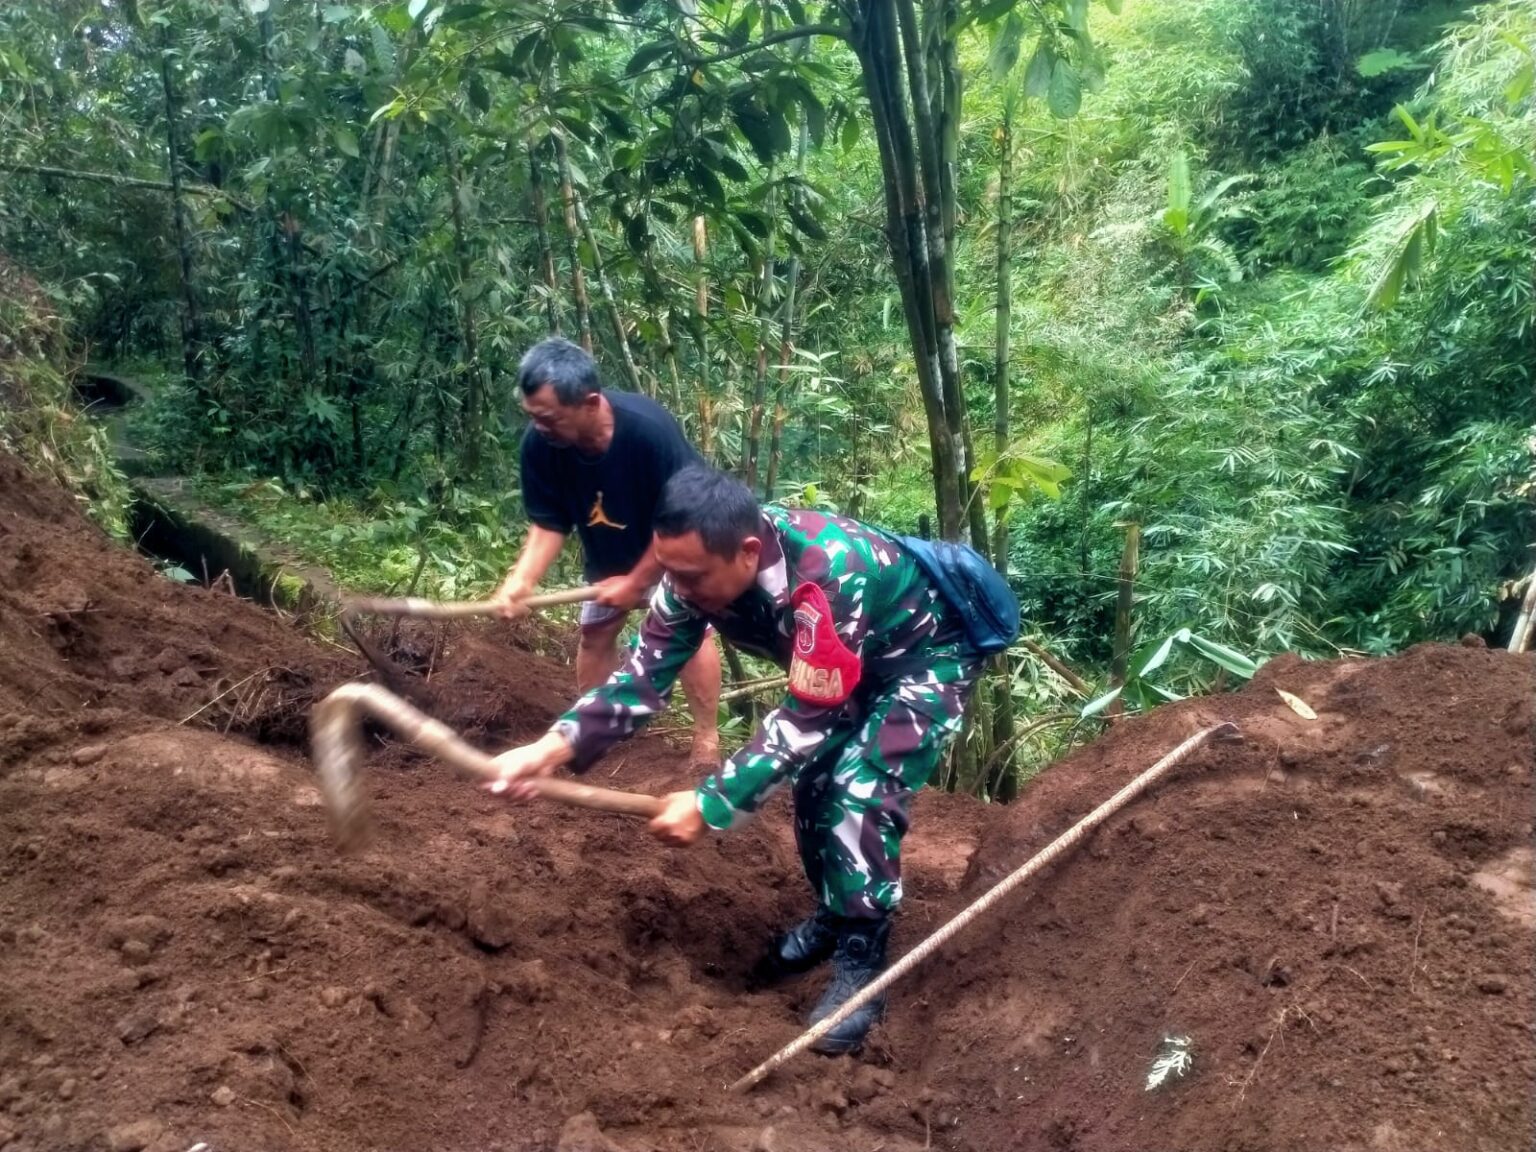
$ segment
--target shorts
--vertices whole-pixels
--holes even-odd
[[[618,609],[591,601],[581,603],[579,615],[579,626],[582,631],[596,631],[605,629],[615,621],[627,616],[629,610]],[[706,635],[713,635],[713,627],[706,631]],[[646,609],[642,606],[640,612]]]
[[[628,610],[620,609],[590,601],[581,603],[579,621],[580,628],[584,631],[605,629],[614,622],[628,615]]]

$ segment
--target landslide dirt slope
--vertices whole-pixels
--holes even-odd
[[[743,979],[767,930],[807,907],[784,811],[683,854],[661,848],[630,821],[550,808],[512,809],[395,747],[378,748],[369,769],[378,837],[364,855],[336,855],[300,747],[307,703],[358,666],[245,603],[169,583],[97,535],[65,497],[0,461],[0,1149],[402,1150],[779,1149],[1383,1150],[1528,1148],[1532,1129],[1531,660],[1483,650],[1426,646],[1387,662],[1273,663],[1241,694],[1169,707],[1125,725],[1044,776],[1015,807],[993,811],[952,796],[920,796],[908,845],[908,903],[896,940],[900,952],[1200,725],[1232,718],[1245,740],[1210,747],[896,993],[890,1018],[863,1061],[803,1058],[744,1100],[725,1096],[723,1085],[794,1035],[819,982],[749,995]],[[566,697],[568,675],[493,629],[462,634],[440,656],[432,682],[442,716],[492,748],[539,731]],[[684,755],[647,737],[595,770],[601,781],[653,793],[688,783]],[[1141,1088],[1160,1038],[1192,1036],[1194,1071],[1155,1094]],[[1305,697],[1321,715],[1304,722],[1278,700],[1276,685]]]

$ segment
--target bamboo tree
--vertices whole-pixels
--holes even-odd
[[[998,155],[998,180],[996,232],[996,304],[994,382],[994,452],[1000,461],[1010,446],[1010,358],[1012,279],[1011,261],[1013,136],[1016,89],[1011,83],[1005,87],[1001,118],[997,135]],[[1015,718],[1010,672],[1006,654],[997,656],[991,744],[1001,759],[997,767],[997,799],[1007,802],[1016,797],[1018,784],[1013,755]],[[1009,527],[1007,506],[995,511],[991,556],[996,570],[1006,578],[1009,564]]]
[[[196,384],[201,374],[202,325],[195,282],[192,251],[181,178],[181,147],[179,133],[180,113],[171,71],[171,53],[166,35],[162,33],[160,69],[165,107],[167,159],[184,312],[181,327],[184,373],[189,384]]]
[[[570,188],[570,199],[582,237],[591,253],[593,270],[610,317],[616,343],[629,385],[634,392],[646,391],[654,397],[654,388],[644,388],[627,336],[623,320],[586,207],[580,195],[571,184],[569,162],[562,131],[556,128],[554,134],[561,159],[562,183]]]
[[[1110,687],[1115,688],[1123,687],[1126,681],[1131,644],[1133,619],[1134,585],[1138,566],[1140,530],[1139,524],[1133,522],[1126,525],[1126,534],[1118,578],[1114,643]],[[1123,696],[1112,701],[1109,710],[1111,715],[1120,715],[1124,709]]]
[[[580,345],[590,354],[593,347],[590,306],[585,277],[578,244],[579,228],[569,160],[563,137],[557,130],[549,133],[554,145],[558,168],[573,296],[576,310]]]
[[[756,304],[757,324],[754,379],[745,450],[745,483],[756,491],[763,421],[767,399],[768,377],[768,350],[773,324],[772,300],[775,289],[775,250],[778,226],[778,192],[774,171],[771,166],[768,173],[769,189],[767,205],[768,231],[762,259]]]
[[[870,106],[881,165],[888,240],[908,331],[913,347],[916,372],[928,428],[940,536],[957,540],[962,528],[964,503],[959,484],[957,447],[946,411],[924,212],[918,188],[917,150],[902,81],[902,55],[898,47],[897,15],[894,0],[860,0],[849,39],[861,65],[861,74]]]
[[[801,267],[800,251],[793,250],[785,274],[784,300],[781,315],[777,384],[774,390],[772,423],[764,492],[767,498],[772,499],[778,483],[782,449],[782,436],[787,414],[787,403],[791,377],[789,368],[794,349],[797,299]],[[792,192],[792,202],[803,209],[805,197],[804,186],[808,171],[809,131],[808,119],[802,108],[799,120],[796,159],[796,184]]]
[[[540,271],[545,288],[547,325],[550,333],[559,334],[561,330],[558,302],[559,294],[554,257],[549,231],[548,205],[544,189],[542,172],[536,150],[530,141],[527,147],[531,199],[536,229]]]
[[[465,363],[465,387],[462,402],[463,442],[460,467],[466,477],[474,477],[479,469],[483,420],[484,395],[472,287],[472,267],[466,235],[463,206],[465,192],[461,168],[455,145],[450,140],[444,146],[450,180],[451,213],[458,277],[460,321]]]
[[[697,384],[698,428],[696,432],[701,453],[706,460],[714,460],[714,412],[710,374],[710,352],[708,334],[709,310],[708,237],[706,217],[699,215],[692,219],[692,240],[696,274],[693,324],[697,350],[698,379]]]

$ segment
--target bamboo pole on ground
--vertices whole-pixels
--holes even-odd
[[[840,1008],[730,1086],[732,1093],[749,1089],[851,1016],[854,1012],[905,976],[981,915],[1082,840],[1091,831],[1138,796],[1212,737],[1237,735],[1238,730],[1235,724],[1221,723],[1197,732],[1129,783],[919,945]]]

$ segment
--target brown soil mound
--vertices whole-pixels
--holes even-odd
[[[241,602],[162,582],[135,558],[102,542],[62,499],[0,460],[0,1149],[209,1150],[544,1150],[1081,1149],[1085,1150],[1510,1149],[1529,1146],[1533,1075],[1530,858],[1532,661],[1484,651],[1424,647],[1392,661],[1313,665],[1276,661],[1242,694],[1161,709],[1048,772],[1013,809],[989,810],[954,796],[920,796],[908,850],[908,899],[899,952],[1201,724],[1232,718],[1247,739],[1209,748],[902,987],[864,1060],[801,1058],[745,1099],[726,1096],[723,1085],[795,1035],[820,981],[749,995],[743,979],[767,930],[807,907],[783,811],[684,854],[663,849],[631,821],[554,808],[511,808],[394,747],[378,751],[368,773],[378,834],[368,853],[336,855],[291,722],[304,700],[358,667]],[[491,745],[537,732],[566,697],[565,671],[507,647],[493,630],[460,639],[433,664],[438,713]],[[232,734],[176,723],[230,682],[272,666],[290,670],[289,696],[229,718]],[[653,737],[629,745],[596,770],[597,781],[654,793],[689,783],[684,756]],[[1191,1036],[1194,1069],[1153,1094],[1142,1083],[1162,1036]],[[1307,699],[1321,716],[1303,722],[1272,691],[1278,685]]]

